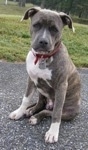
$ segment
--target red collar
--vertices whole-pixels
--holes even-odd
[[[40,58],[49,58],[58,52],[60,48],[61,44],[61,43],[62,42],[58,43],[54,50],[52,52],[45,54],[41,54],[35,53],[33,50],[32,52],[35,57],[36,57],[34,62],[36,66],[37,63]]]

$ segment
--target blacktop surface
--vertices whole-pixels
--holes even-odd
[[[29,125],[27,117],[18,121],[14,121],[9,119],[8,117],[10,112],[18,108],[21,103],[22,98],[24,94],[26,86],[27,76],[28,76],[26,70],[25,63],[21,64],[17,64],[4,62],[0,62],[0,150],[88,150],[88,69],[78,69],[81,77],[82,87],[81,95],[82,99],[80,113],[73,121],[69,122],[62,122],[60,128],[60,133],[58,142],[54,144],[49,144],[45,143],[44,138],[46,131],[49,129],[51,120],[49,119],[45,119],[39,124],[35,126]],[[36,92],[32,100],[33,102],[37,100],[38,96]]]

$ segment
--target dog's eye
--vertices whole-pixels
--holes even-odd
[[[55,33],[59,31],[58,30],[55,26],[51,26],[50,28],[49,26],[49,30],[51,33]]]
[[[37,23],[32,26],[36,29],[40,29],[41,28],[41,24],[39,23]]]

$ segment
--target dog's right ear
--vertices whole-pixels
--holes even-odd
[[[39,7],[34,7],[29,9],[25,12],[25,13],[21,20],[21,21],[26,20],[30,17],[30,18],[34,16],[38,11],[40,11],[41,8]]]

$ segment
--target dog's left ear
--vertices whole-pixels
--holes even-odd
[[[29,9],[25,12],[25,13],[21,20],[21,21],[26,20],[30,17],[30,18],[34,16],[41,8],[39,7],[34,7]]]
[[[59,15],[61,18],[64,25],[68,25],[69,28],[72,29],[73,32],[75,32],[75,28],[73,26],[72,20],[69,15],[66,14],[62,12],[60,12]]]

